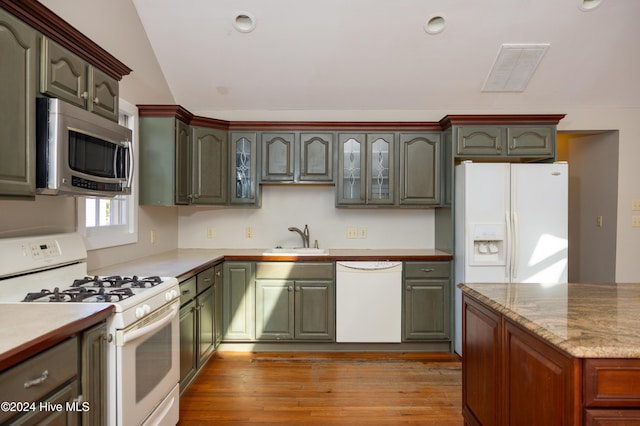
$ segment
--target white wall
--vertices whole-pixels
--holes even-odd
[[[431,209],[335,209],[335,188],[331,186],[288,185],[278,186],[262,186],[262,208],[222,208],[180,207],[179,220],[179,247],[184,248],[267,248],[279,245],[285,247],[301,247],[301,239],[298,234],[288,231],[289,227],[294,226],[302,229],[305,224],[309,225],[311,247],[316,239],[321,248],[434,248],[434,215]],[[347,226],[367,229],[367,238],[346,239]],[[207,230],[211,226],[216,231],[213,238],[207,238]],[[246,238],[246,227],[252,227],[253,238]]]
[[[559,130],[566,131],[576,131],[619,130],[618,177],[618,183],[616,249],[616,266],[615,281],[620,282],[640,282],[640,262],[638,262],[638,253],[640,253],[640,228],[631,228],[631,216],[634,214],[631,209],[631,200],[640,198],[640,168],[637,164],[640,154],[640,108],[635,109],[617,109],[585,110],[568,111],[567,116],[559,123]]]
[[[347,121],[404,120],[437,121],[447,114],[507,114],[566,113],[567,117],[560,122],[559,130],[567,131],[598,130],[619,130],[618,209],[616,280],[622,282],[640,281],[640,263],[637,258],[640,248],[640,228],[630,228],[631,200],[640,197],[640,168],[636,164],[640,151],[640,109],[618,109],[614,106],[595,109],[571,109],[557,104],[555,111],[521,110],[504,110],[498,106],[491,110],[462,110],[398,111],[369,110],[347,111],[210,111],[212,117],[230,120],[340,120]],[[121,96],[131,104],[150,103],[180,103],[174,100],[149,44],[132,2],[128,0],[99,1],[95,0],[42,0],[43,4],[51,9],[131,68],[134,72],[121,81]],[[67,201],[53,201],[54,206],[34,219],[32,213],[21,215],[39,205],[31,203],[15,205],[9,206],[10,226],[27,228],[63,222],[67,227],[65,218],[76,214]],[[186,214],[180,208],[180,218],[176,221],[178,209],[170,208],[169,212],[151,211],[140,214],[141,228],[157,225],[170,236],[173,229],[180,227],[180,246],[200,232],[185,226]],[[112,250],[103,261],[114,262],[144,255],[153,246],[143,245],[139,249],[135,246],[124,250]],[[359,212],[334,212],[328,207],[331,223],[343,226]],[[227,213],[215,213],[215,217],[225,217],[232,221],[241,215],[267,215],[257,210],[252,213],[234,209]],[[198,222],[206,211],[194,210],[193,216]],[[368,245],[379,239],[369,230]],[[1,201],[0,206],[4,215],[4,207],[15,201]],[[337,244],[340,238],[337,234],[329,239]],[[205,116],[204,111],[190,111]],[[303,223],[305,219],[301,217],[295,223]],[[374,213],[361,212],[367,217]],[[430,241],[427,234],[424,241]]]

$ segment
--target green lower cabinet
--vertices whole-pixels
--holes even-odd
[[[334,288],[333,281],[317,280],[256,280],[256,340],[295,340],[332,341],[335,336],[335,325]]]
[[[197,369],[195,345],[196,337],[196,312],[195,308],[196,304],[195,300],[192,300],[181,307],[179,315],[180,335],[180,389],[181,393],[185,391],[188,385],[195,375]]]
[[[256,336],[257,340],[290,340],[294,338],[294,281],[266,280],[256,280]]]
[[[335,336],[335,310],[334,281],[296,281],[294,289],[295,291],[295,340],[334,340]]]
[[[450,262],[405,262],[405,267],[403,311],[403,341],[414,341],[451,340],[452,332],[451,290],[450,273]]]
[[[225,262],[223,273],[223,341],[251,341],[255,340],[255,321],[254,316],[255,312],[254,287],[255,275],[254,268],[254,264],[250,262]]]

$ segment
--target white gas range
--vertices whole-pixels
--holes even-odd
[[[108,321],[108,381],[108,424],[121,426],[136,425],[176,425],[179,413],[179,283],[174,277],[114,276],[107,277],[87,276],[86,251],[83,238],[77,234],[57,234],[45,236],[0,239],[0,303],[107,303],[114,307],[115,312]]]

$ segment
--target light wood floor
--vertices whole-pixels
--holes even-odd
[[[351,425],[374,424],[380,425],[411,424],[444,426],[449,425],[464,425],[461,413],[461,364],[458,357],[450,354],[330,353],[248,353],[225,352],[217,354],[203,369],[180,400],[180,426],[239,424]]]

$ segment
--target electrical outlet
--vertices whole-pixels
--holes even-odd
[[[356,227],[348,227],[347,230],[347,239],[357,239],[358,237],[358,228]]]
[[[640,227],[640,216],[632,216],[632,227]]]
[[[633,199],[632,202],[632,211],[640,211],[640,199]]]
[[[365,227],[360,227],[359,230],[359,238],[362,239],[366,239],[367,237],[367,228]]]
[[[213,227],[208,227],[207,230],[207,234],[206,234],[208,239],[210,239],[214,238],[215,234],[215,228]]]
[[[151,244],[155,244],[156,240],[156,234],[155,230],[150,230],[150,242]]]
[[[251,226],[245,228],[245,236],[248,240],[249,239],[253,238],[253,230]]]

